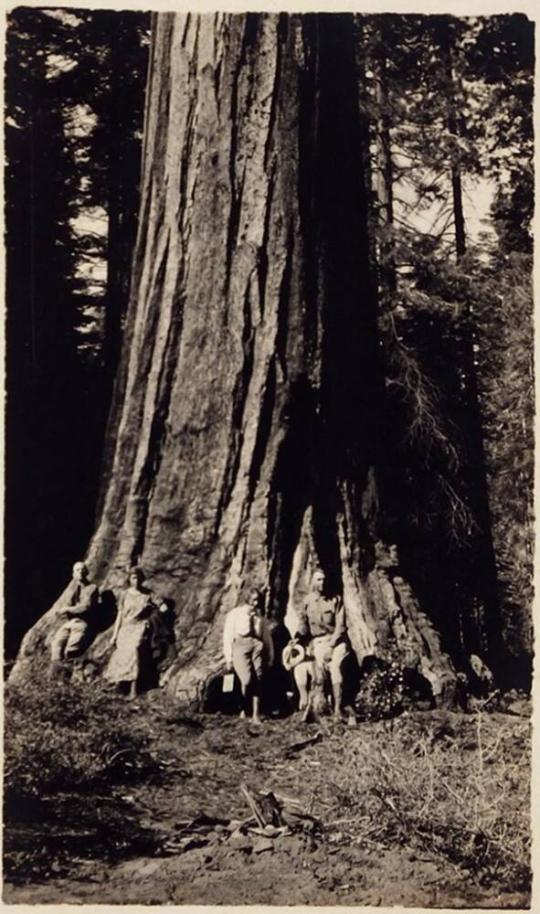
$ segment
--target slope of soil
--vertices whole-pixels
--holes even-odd
[[[118,856],[101,847],[94,826],[86,824],[77,795],[62,797],[63,851],[37,879],[35,875],[4,884],[5,903],[224,904],[402,905],[406,906],[514,908],[528,906],[527,878],[513,879],[448,852],[449,840],[438,848],[422,839],[422,828],[381,827],[381,819],[370,812],[372,797],[354,797],[355,785],[346,781],[347,764],[339,775],[340,759],[352,751],[383,752],[393,768],[392,746],[406,734],[420,746],[431,745],[433,753],[446,753],[449,773],[459,751],[467,766],[466,750],[476,758],[473,738],[479,727],[477,715],[418,713],[380,724],[361,724],[353,729],[326,720],[306,726],[296,718],[268,720],[259,729],[231,717],[214,715],[191,719],[178,714],[161,693],[155,692],[120,707],[121,699],[110,699],[113,707],[147,728],[150,750],[164,774],[93,797],[93,804],[110,825],[115,808],[125,811],[124,832],[118,827]],[[239,786],[244,782],[251,791],[273,792],[283,804],[290,828],[266,839],[238,826],[251,815]],[[482,715],[482,741],[508,730],[508,741],[496,746],[506,754],[504,773],[527,777],[522,741],[528,739],[528,721],[500,714]],[[40,823],[30,820],[7,838],[8,845],[24,843],[24,828],[30,841],[40,840]],[[389,792],[382,802],[394,805]]]

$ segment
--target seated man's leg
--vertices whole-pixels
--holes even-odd
[[[332,657],[332,649],[330,643],[330,636],[324,636],[313,639],[311,646],[311,651],[314,658],[314,666],[315,682],[320,686],[324,685],[329,667]]]
[[[70,622],[68,621],[63,623],[53,637],[50,643],[51,655],[51,659],[53,663],[59,663],[65,658],[65,649],[70,636]]]
[[[74,619],[69,623],[70,627],[67,642],[64,651],[64,656],[68,659],[79,656],[86,649],[86,638],[88,630],[88,626],[86,622],[78,619]]]
[[[309,707],[314,711],[316,715],[323,712],[327,706],[326,692],[326,688],[329,672],[329,665],[332,657],[331,636],[329,635],[313,639],[311,646],[311,651],[313,658],[312,694],[310,698]]]
[[[312,665],[310,661],[306,661],[302,661],[294,667],[294,677],[299,694],[299,710],[306,710],[309,703],[309,690],[312,671]]]
[[[345,659],[349,652],[348,645],[341,641],[333,650],[331,659],[329,665],[329,670],[332,684],[332,688],[334,703],[334,717],[341,717],[341,711],[343,688],[343,664]]]

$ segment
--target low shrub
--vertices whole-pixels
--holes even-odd
[[[34,680],[23,685],[8,684],[5,691],[4,742],[4,871],[11,881],[26,881],[63,872],[73,854],[81,856],[127,856],[155,846],[155,836],[140,825],[138,812],[114,791],[113,786],[142,779],[159,780],[162,771],[149,751],[148,740],[135,716],[127,714],[125,703],[109,694],[100,682],[84,683],[52,680],[38,668]]]
[[[404,673],[397,661],[386,664],[381,663],[368,671],[361,679],[359,689],[354,702],[356,716],[359,720],[370,721],[382,720],[396,716],[403,710],[405,692]]]
[[[100,683],[86,684],[53,680],[43,676],[21,686],[8,684],[5,693],[4,783],[6,800],[37,797],[56,791],[88,790],[101,783],[135,776],[153,763],[147,751],[147,739],[131,718],[126,720],[125,709],[120,701],[113,701]]]

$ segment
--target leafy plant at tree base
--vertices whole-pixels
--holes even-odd
[[[358,719],[366,721],[380,720],[393,717],[402,712],[405,692],[404,674],[400,665],[395,661],[388,662],[378,661],[362,677],[354,705]]]

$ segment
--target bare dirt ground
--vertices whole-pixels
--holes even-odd
[[[528,906],[527,888],[511,890],[496,879],[490,879],[415,840],[358,827],[358,814],[351,814],[350,795],[337,786],[327,787],[327,775],[342,751],[355,740],[359,747],[375,733],[391,738],[393,723],[360,724],[354,729],[325,720],[315,724],[302,724],[298,718],[267,720],[258,728],[230,716],[206,715],[193,720],[173,711],[162,694],[156,691],[124,706],[125,714],[146,722],[151,754],[159,762],[161,775],[114,788],[104,797],[94,794],[90,803],[108,823],[117,805],[133,818],[133,841],[118,837],[118,855],[99,850],[94,827],[86,827],[75,796],[65,796],[58,812],[58,830],[63,830],[65,850],[39,877],[4,883],[4,903],[169,904],[379,905],[392,906],[517,908]],[[290,827],[267,837],[237,827],[251,815],[240,787],[243,781],[252,791],[273,792],[285,805],[285,815]],[[408,717],[407,727],[446,739],[462,725],[472,732],[473,723],[465,716],[428,712]],[[503,715],[492,714],[482,725],[497,731]],[[28,825],[32,842],[41,840],[35,822]]]

